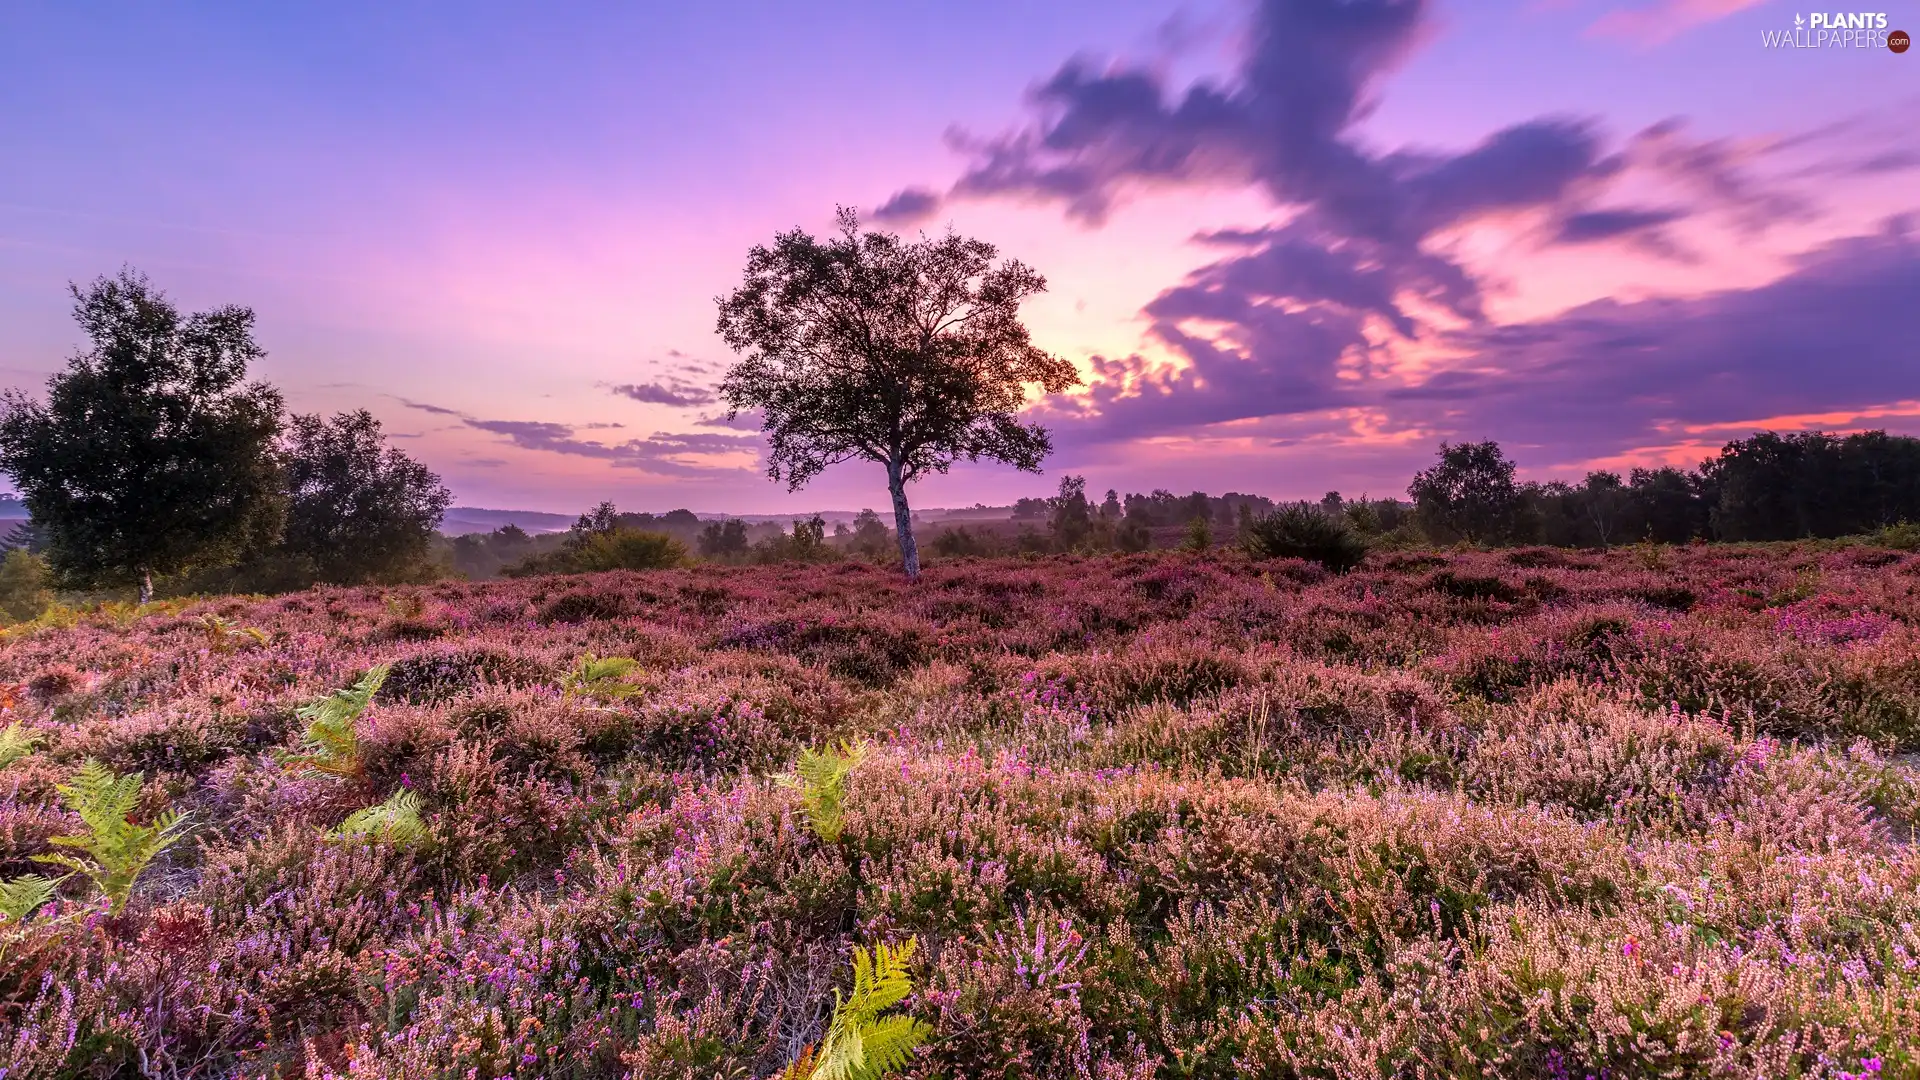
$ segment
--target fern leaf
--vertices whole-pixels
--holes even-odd
[[[31,874],[0,882],[0,912],[13,922],[24,922],[32,913],[55,896],[58,888],[65,878],[48,878],[43,875]]]
[[[121,778],[96,760],[88,759],[66,784],[55,785],[67,808],[82,819],[86,832],[47,838],[50,845],[82,851],[86,858],[58,853],[34,856],[35,861],[65,867],[88,875],[109,898],[116,914],[123,908],[141,871],[185,833],[187,816],[175,811],[164,811],[152,823],[141,825],[129,819],[138,802],[143,774],[136,772]]]
[[[32,753],[42,740],[41,733],[26,728],[21,722],[17,721],[0,730],[0,768],[4,768]]]
[[[360,837],[398,845],[409,844],[425,838],[427,831],[420,814],[420,806],[417,796],[409,790],[399,790],[382,803],[356,811],[333,832],[337,838]]]
[[[863,1028],[861,1038],[864,1059],[854,1075],[856,1080],[877,1080],[900,1069],[910,1058],[913,1050],[923,1043],[932,1033],[932,1027],[913,1016],[896,1015],[882,1018]]]
[[[909,963],[918,943],[913,938],[898,946],[878,945],[871,951],[856,946],[853,957],[854,987],[843,999],[836,990],[835,1008],[826,1035],[816,1056],[817,1063],[807,1080],[879,1080],[902,1067],[914,1049],[931,1034],[931,1028],[915,1018],[904,1016],[881,1017],[881,1011],[905,998],[912,990]]]

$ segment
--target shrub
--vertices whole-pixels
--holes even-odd
[[[595,534],[575,556],[575,572],[592,572],[613,570],[652,570],[681,566],[689,560],[685,544],[664,533],[620,527],[610,532]]]
[[[47,568],[42,557],[22,547],[8,551],[0,562],[0,613],[8,622],[27,622],[39,618],[52,603],[52,594],[47,587]]]
[[[1920,551],[1920,524],[1903,521],[1896,524],[1885,526],[1870,534],[1868,539],[1876,545],[1901,551]]]
[[[1296,503],[1255,519],[1248,524],[1244,544],[1249,554],[1256,558],[1297,558],[1317,563],[1336,573],[1347,573],[1361,564],[1368,550],[1368,544],[1347,518],[1327,513],[1312,504]]]

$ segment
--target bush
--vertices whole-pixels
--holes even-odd
[[[558,551],[536,554],[501,570],[503,576],[513,578],[552,574],[571,574],[618,570],[643,570],[672,568],[684,565],[689,560],[685,544],[664,533],[620,527],[607,529],[580,533],[582,538]]]
[[[6,552],[4,560],[0,560],[0,613],[9,622],[24,622],[36,619],[51,605],[52,596],[47,587],[47,573],[44,559],[22,547]]]
[[[1249,523],[1245,542],[1246,551],[1255,558],[1297,558],[1315,562],[1337,573],[1349,572],[1360,564],[1369,550],[1366,541],[1345,517],[1331,515],[1310,504],[1298,503],[1283,507]]]
[[[576,556],[575,561],[580,571],[591,572],[620,569],[631,570],[662,569],[680,566],[687,561],[688,552],[681,542],[663,533],[622,528],[594,536]]]
[[[1876,545],[1902,551],[1913,551],[1920,550],[1920,524],[1902,521],[1896,524],[1882,527],[1869,535],[1869,540]]]

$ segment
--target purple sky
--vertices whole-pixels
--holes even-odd
[[[0,384],[37,387],[79,343],[64,286],[135,265],[190,309],[240,302],[258,310],[267,376],[304,412],[368,406],[467,503],[569,512],[606,497],[632,509],[762,512],[882,504],[879,468],[842,465],[794,496],[759,473],[757,436],[715,423],[711,389],[730,356],[713,333],[713,298],[736,281],[748,247],[796,225],[823,232],[837,202],[858,205],[903,230],[957,227],[1047,273],[1052,290],[1027,309],[1038,343],[1079,363],[1088,386],[1035,406],[1059,447],[1043,478],[965,464],[919,485],[917,505],[1007,502],[1083,472],[1092,488],[1396,494],[1442,439],[1499,438],[1530,476],[1698,458],[1758,426],[1920,429],[1920,216],[1920,53],[1871,48],[1766,49],[1762,33],[1791,28],[1795,7],[1728,0],[1453,2],[1390,0],[1226,2],[720,3],[594,14],[501,6],[10,4],[0,8]]]

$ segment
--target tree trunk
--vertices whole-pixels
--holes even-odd
[[[153,602],[153,585],[150,571],[142,569],[138,595],[138,604],[143,605]]]
[[[898,465],[889,462],[887,467],[889,487],[896,521],[896,529],[906,577],[910,580],[917,580],[920,570],[917,547],[913,533],[910,509],[905,495],[902,471]]]

